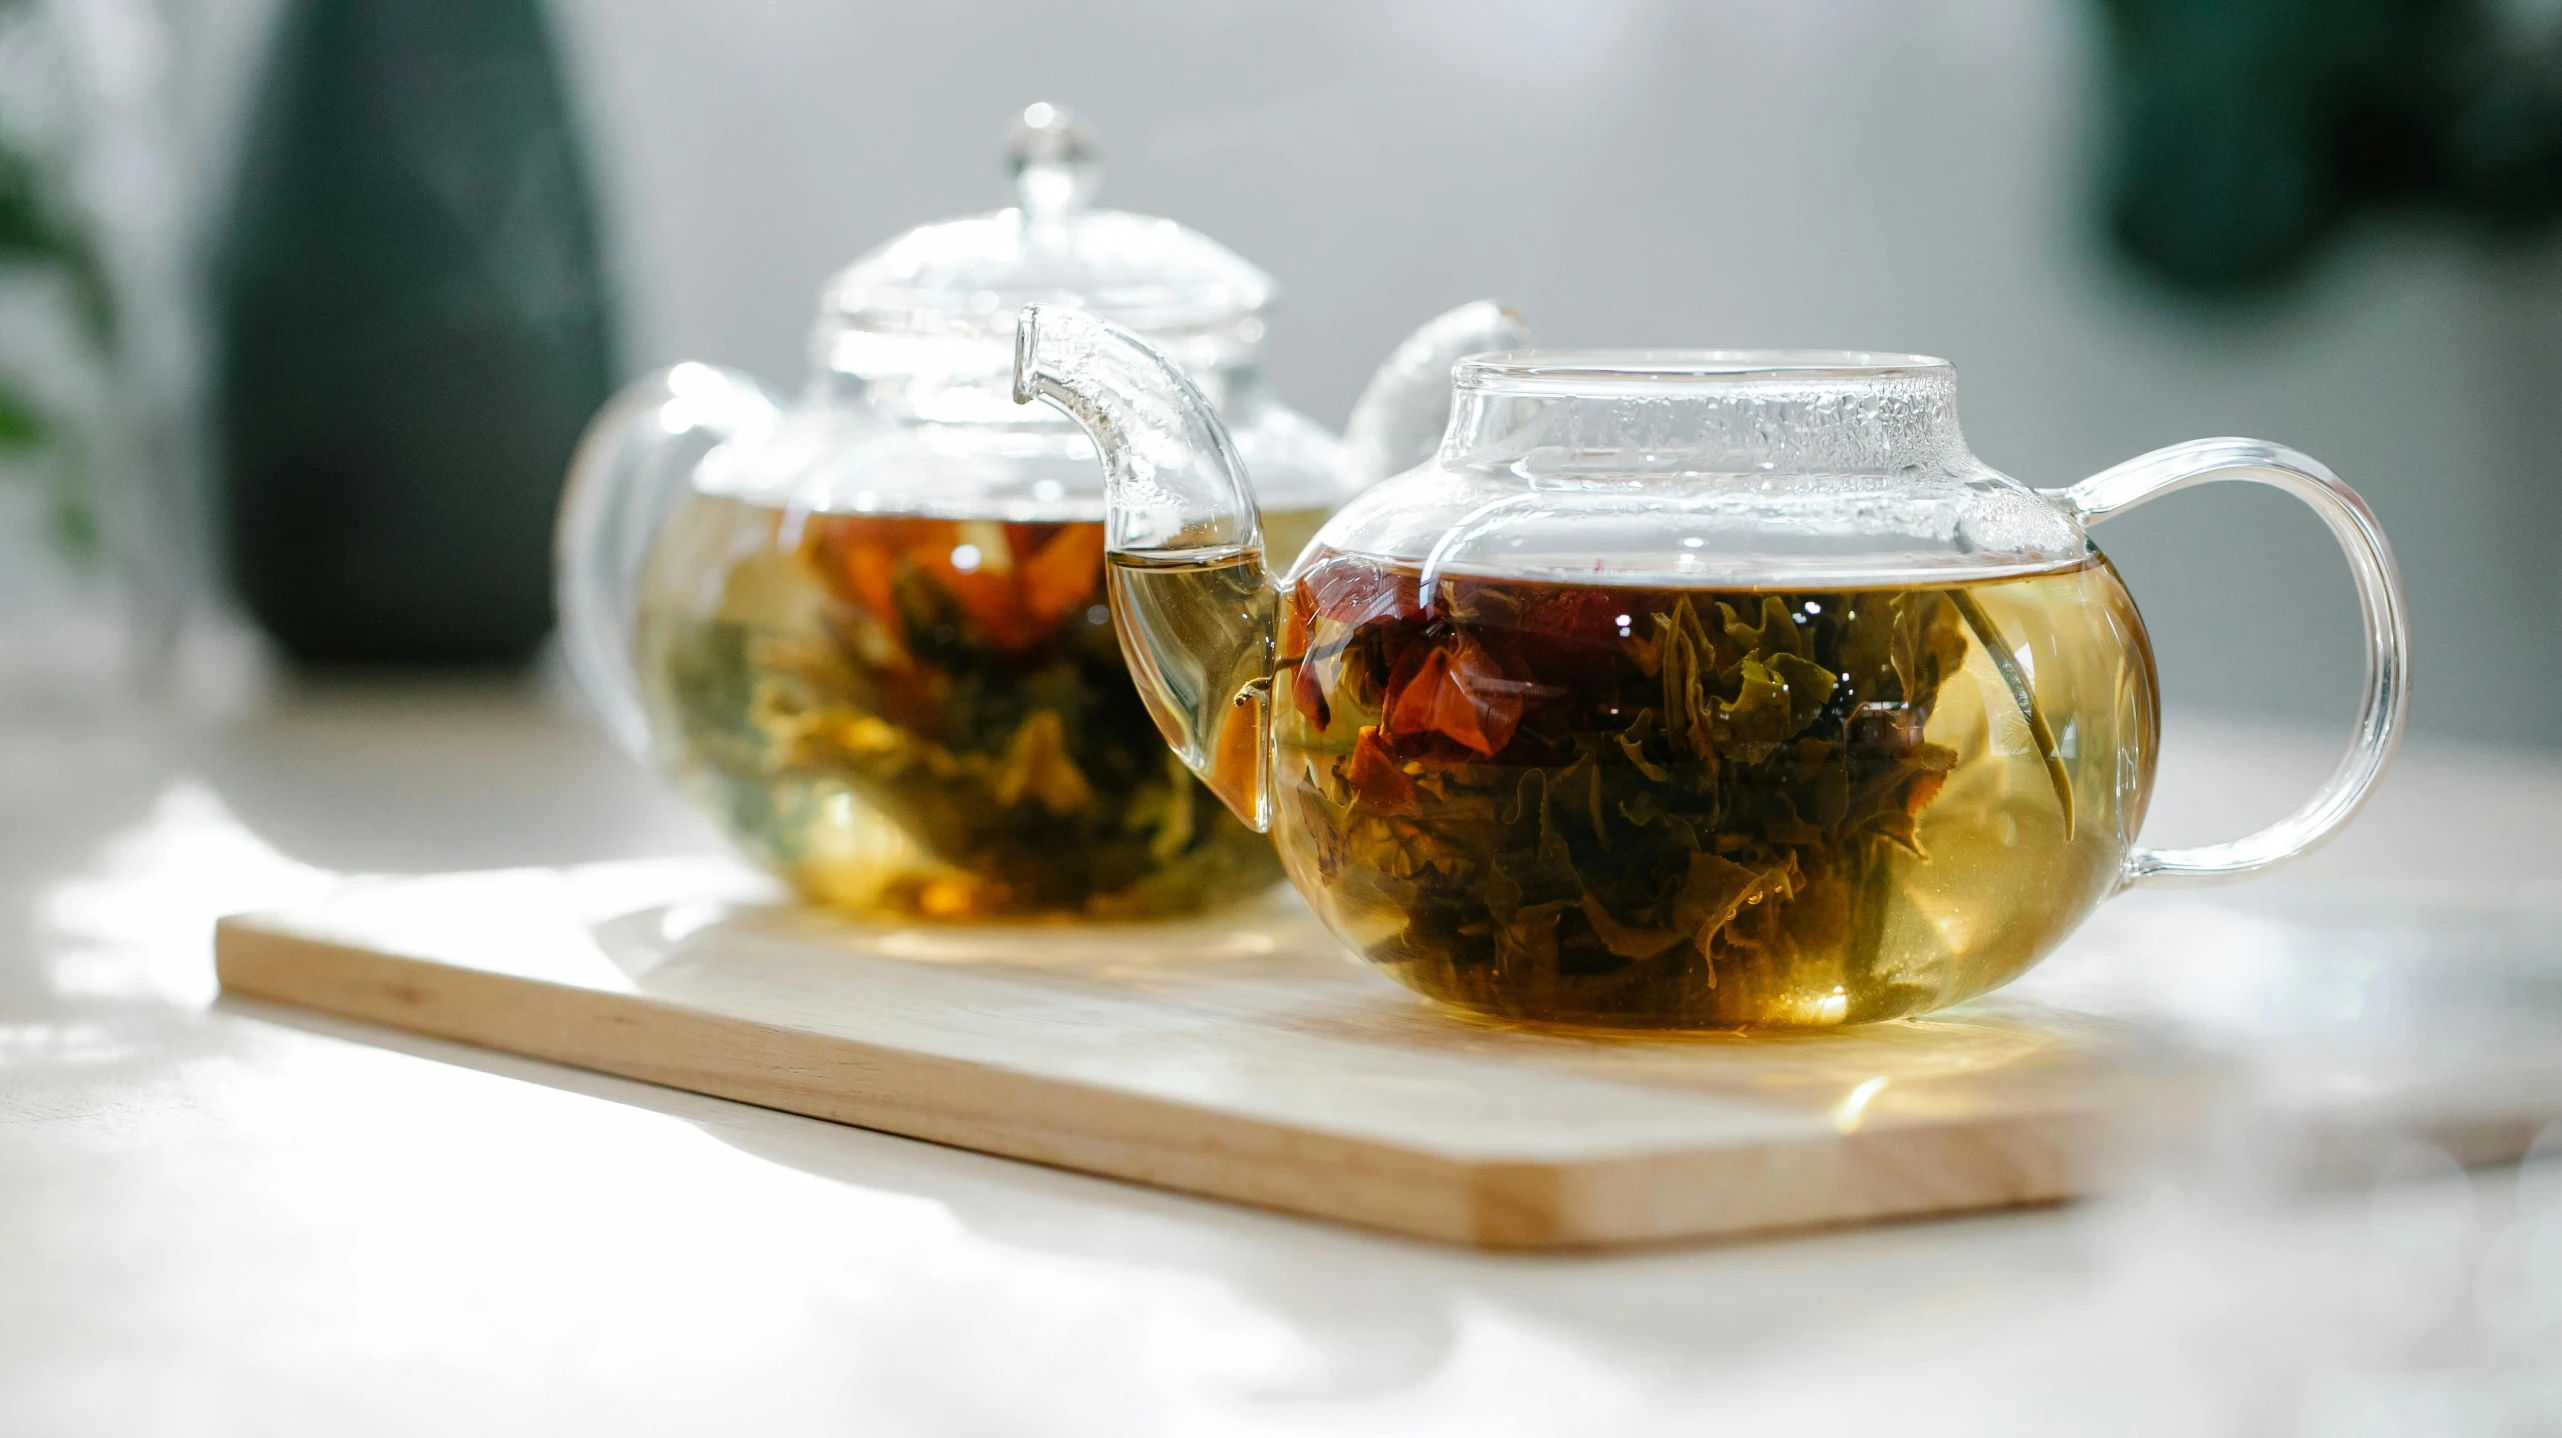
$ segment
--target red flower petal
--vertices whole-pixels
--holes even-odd
[[[1321,730],[1330,725],[1330,709],[1312,665],[1303,662],[1292,667],[1291,676],[1292,699],[1297,710],[1311,725]]]
[[[1410,677],[1388,697],[1384,719],[1386,730],[1400,738],[1439,734],[1479,754],[1491,756],[1507,744],[1521,718],[1524,692],[1532,686],[1505,676],[1493,658],[1474,641],[1461,634],[1442,647],[1432,648]]]
[[[1106,537],[1100,523],[1078,523],[1060,527],[1059,532],[1028,557],[1018,557],[1015,568],[1025,610],[1033,627],[1047,632],[1068,615],[1102,601]],[[1031,526],[1009,526],[1009,530],[1026,530]]]
[[[1415,809],[1416,783],[1387,752],[1374,725],[1363,727],[1343,775],[1357,805],[1387,815],[1410,813]]]

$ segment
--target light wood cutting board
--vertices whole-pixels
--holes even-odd
[[[2194,1105],[2218,1066],[2148,1024],[1995,1001],[1934,1017],[1803,1036],[1612,1040],[1498,1029],[1449,1017],[1348,958],[1287,893],[1243,916],[1166,928],[872,929],[778,903],[757,881],[709,864],[623,864],[355,882],[326,904],[223,921],[216,954],[225,991],[879,1130],[1261,1206],[1462,1243],[1519,1248],[1637,1243],[2045,1202],[2084,1192],[2117,1138]]]

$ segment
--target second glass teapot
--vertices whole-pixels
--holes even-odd
[[[1297,543],[1370,479],[1411,460],[1439,429],[1455,355],[1521,339],[1519,319],[1491,302],[1460,307],[1423,326],[1380,370],[1341,441],[1279,402],[1258,367],[1271,281],[1235,254],[1173,221],[1086,207],[1096,183],[1092,147],[1063,111],[1039,104],[1026,111],[1012,147],[1019,206],[909,231],[852,263],[823,292],[807,388],[788,405],[745,374],[685,363],[638,383],[598,416],[574,461],[560,517],[558,583],[567,652],[581,680],[629,747],[656,759],[745,850],[816,900],[873,914],[951,920],[1069,916],[1120,918],[1182,914],[1266,889],[1281,873],[1271,845],[1210,798],[1162,745],[1125,668],[1104,597],[1103,484],[1087,436],[1063,418],[1011,402],[1013,315],[1028,300],[1069,305],[1148,335],[1223,418],[1273,535]]]
[[[1046,400],[1086,424],[1109,467],[1111,599],[1131,665],[1168,741],[1242,819],[1273,834],[1293,881],[1337,936],[1404,983],[1449,1005],[1491,1017],[1625,1028],[1810,1027],[1921,1013],[2004,983],[2050,950],[2103,899],[2134,883],[2244,876],[2302,852],[2349,818],[2388,761],[2405,711],[2406,606],[2386,541],[2363,502],[2314,460],[2255,440],[2205,440],[2147,455],[2062,491],[2033,491],[1973,458],[1959,430],[1952,368],[1927,357],[1815,352],[1478,354],[1456,365],[1454,410],[1436,456],[1352,501],[1302,551],[1270,544],[1214,409],[1144,341],[1091,317],[1034,306],[1018,328],[1017,398]],[[2271,483],[2310,503],[2341,541],[2358,584],[2370,659],[2356,744],[2329,784],[2295,816],[2240,842],[2167,852],[2136,846],[2158,752],[2153,651],[2132,599],[2085,527],[2161,494],[2217,478]]]

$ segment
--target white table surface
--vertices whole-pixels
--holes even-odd
[[[2562,1131],[2525,1167],[2464,1171],[2422,1143],[2383,1156],[2391,1180],[2282,1194],[2228,1154],[2170,1166],[2114,1199],[2060,1209],[1601,1258],[1482,1256],[1267,1215],[215,997],[207,938],[215,915],[312,894],[345,872],[424,872],[710,850],[716,842],[540,686],[417,684],[307,689],[210,726],[72,712],[0,715],[0,1433],[920,1432],[2009,1433],[2562,1433]],[[2357,828],[2262,894],[2561,908],[2562,765],[2547,757],[2424,749],[2409,753]],[[2331,764],[2333,739],[2175,718],[2154,839],[2219,838],[2288,808]],[[2530,979],[2562,972],[2562,943],[2519,960]]]

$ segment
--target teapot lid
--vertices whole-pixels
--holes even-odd
[[[1907,587],[2034,573],[2087,562],[2094,550],[2072,512],[1976,458],[1959,426],[1955,367],[1927,356],[1841,351],[1526,351],[1473,354],[1453,366],[1454,413],[1433,461],[1362,492],[1317,537],[1328,550],[1414,566],[1425,579],[1448,573],[1596,584],[1706,588]]]
[[[1010,346],[1018,312],[1033,301],[1081,308],[1152,338],[1213,342],[1215,350],[1250,349],[1262,338],[1261,313],[1273,293],[1270,276],[1215,241],[1169,219],[1087,207],[1100,179],[1093,140],[1075,118],[1060,106],[1037,102],[1022,112],[1007,151],[1019,205],[908,230],[856,260],[828,283],[821,298],[822,327],[874,336],[985,338]]]

